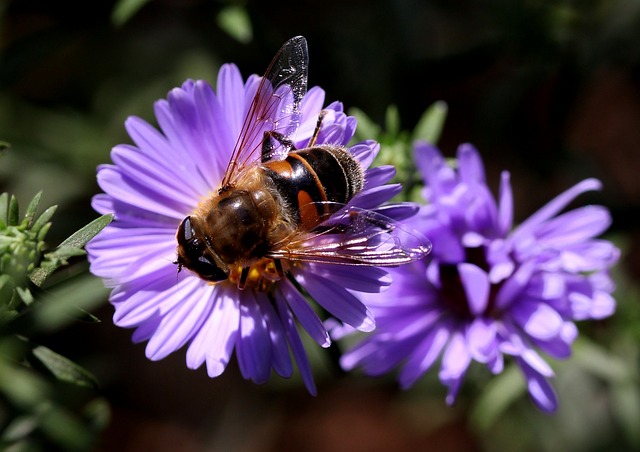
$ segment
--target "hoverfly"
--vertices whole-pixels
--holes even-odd
[[[307,91],[308,52],[305,37],[298,36],[287,41],[275,56],[259,84],[243,122],[241,131],[217,193],[204,201],[182,221],[177,231],[177,269],[187,268],[203,279],[212,283],[229,280],[241,288],[249,287],[265,290],[269,283],[283,277],[288,269],[300,262],[313,262],[352,265],[393,266],[421,259],[428,253],[430,245],[426,239],[402,231],[391,219],[374,212],[349,206],[350,202],[364,187],[364,171],[360,164],[344,146],[316,143],[323,116],[322,112],[310,141],[304,149],[296,149],[292,140],[302,118],[301,102]]]

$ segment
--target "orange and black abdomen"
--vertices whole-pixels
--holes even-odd
[[[287,206],[290,206],[290,212],[292,219],[297,225],[310,230],[322,221],[326,216],[336,210],[337,206],[331,203],[346,204],[363,186],[364,182],[363,171],[360,165],[344,147],[330,145],[323,145],[289,153],[284,160],[268,162],[262,165],[265,176],[271,181],[273,189]]]

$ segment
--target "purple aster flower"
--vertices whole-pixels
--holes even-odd
[[[329,262],[284,262],[285,276],[242,291],[231,278],[216,284],[206,281],[190,270],[176,266],[176,232],[182,221],[219,188],[261,78],[253,75],[244,83],[237,66],[226,64],[219,71],[216,93],[205,81],[187,81],[154,106],[160,131],[138,117],[130,117],[124,125],[135,144],[114,146],[111,155],[113,163],[98,167],[97,181],[104,192],[93,197],[93,208],[100,213],[114,212],[115,220],[87,246],[92,272],[113,288],[110,299],[115,309],[114,321],[117,326],[134,329],[134,342],[148,341],[145,355],[152,360],[159,360],[186,346],[186,365],[194,370],[205,364],[209,376],[216,377],[222,373],[235,352],[241,373],[247,379],[262,383],[268,380],[272,370],[284,377],[292,376],[292,355],[310,392],[315,394],[315,386],[297,325],[301,326],[321,347],[329,347],[331,340],[322,322],[306,298],[307,293],[329,314],[363,332],[374,329],[373,315],[355,295],[359,292],[377,292],[390,283],[388,272],[376,266],[333,265]],[[293,144],[299,149],[306,147],[316,127],[320,112],[324,111],[322,126],[316,140],[316,145],[327,143],[344,146],[354,135],[356,119],[345,115],[342,104],[335,102],[323,108],[325,94],[322,89],[315,87],[306,92],[300,103],[301,113]],[[347,148],[364,169],[365,186],[349,203],[352,208],[373,209],[395,219],[403,219],[415,213],[418,206],[399,204],[377,208],[401,191],[398,184],[385,185],[395,174],[391,166],[368,169],[380,146],[371,140]],[[319,235],[318,246],[324,246]]]
[[[470,363],[474,361],[485,364],[494,375],[503,371],[505,354],[513,358],[523,373],[532,400],[542,411],[553,412],[558,404],[549,379],[554,373],[539,352],[559,359],[568,357],[578,332],[574,321],[605,318],[614,312],[615,302],[610,293],[615,288],[607,270],[618,260],[619,251],[611,242],[594,238],[607,229],[611,221],[609,212],[602,206],[588,206],[561,213],[579,194],[602,187],[596,179],[584,180],[554,199],[518,226],[513,225],[513,199],[508,172],[503,172],[497,202],[486,185],[483,163],[477,151],[470,145],[460,145],[457,155],[457,169],[450,167],[437,149],[423,142],[415,146],[415,158],[425,183],[423,195],[428,203],[409,222],[433,241],[433,252],[430,258],[391,271],[394,282],[386,292],[365,295],[366,302],[376,317],[377,329],[342,357],[341,365],[349,370],[359,366],[369,375],[380,375],[400,366],[398,378],[402,388],[409,388],[441,358],[439,378],[448,388],[447,403],[453,403]]]

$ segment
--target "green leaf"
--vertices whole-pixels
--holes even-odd
[[[93,435],[80,420],[70,412],[59,406],[50,404],[40,412],[40,424],[43,431],[51,441],[55,442],[62,450],[73,450],[77,451],[90,450],[90,446],[93,441]]]
[[[82,248],[105,227],[113,221],[113,214],[106,214],[96,219],[73,234],[61,243],[59,247],[71,247]]]
[[[9,205],[8,218],[8,225],[18,225],[19,221],[19,210],[18,201],[13,194],[10,199]]]
[[[108,291],[103,285],[101,280],[89,274],[84,274],[64,284],[59,284],[49,290],[40,299],[40,303],[33,305],[34,326],[37,330],[46,332],[58,329],[73,321],[84,317],[83,311],[91,311],[101,305],[108,298]]]
[[[480,432],[486,432],[495,422],[498,418],[511,404],[525,393],[526,388],[523,380],[516,365],[512,365],[499,375],[495,376],[486,386],[483,392],[477,400],[470,414],[470,419],[473,426]]]
[[[112,22],[117,26],[121,26],[133,17],[149,0],[119,0],[113,10],[111,17]]]
[[[0,195],[0,229],[5,229],[8,225],[8,193],[5,192]]]
[[[439,140],[446,118],[448,110],[447,104],[442,101],[433,103],[430,107],[426,109],[416,126],[413,133],[413,141],[422,140],[434,144]]]
[[[16,366],[4,360],[0,360],[0,391],[14,404],[20,408],[28,410],[36,406],[50,396],[51,389],[45,380],[31,371],[22,367]]]
[[[85,369],[80,366],[69,359],[59,354],[44,346],[37,346],[32,350],[32,354],[59,380],[64,382],[95,389],[98,385],[97,381],[93,375]]]
[[[397,107],[394,105],[389,105],[386,111],[385,116],[385,129],[389,136],[395,139],[400,131],[400,116]]]
[[[36,212],[42,195],[42,191],[39,191],[34,197],[31,201],[29,205],[25,214],[24,220],[28,228],[30,228],[34,221]]]
[[[364,113],[365,112],[355,107],[349,109],[349,115],[355,117],[357,121],[358,125],[356,129],[356,136],[358,141],[362,141],[364,140],[371,139],[379,141],[380,127]]]
[[[37,233],[50,221],[54,214],[57,209],[57,205],[55,205],[48,208],[40,215],[31,228],[33,232]]]
[[[73,234],[61,243],[52,256],[55,256],[55,252],[62,249],[61,255],[67,254],[69,256],[79,254],[68,254],[72,248],[81,249],[96,235],[113,220],[113,214],[106,214],[96,219]],[[40,267],[31,272],[29,276],[32,282],[36,285],[40,287],[44,282],[63,262],[61,261],[56,265],[49,265]],[[40,222],[39,218],[36,223]]]
[[[222,9],[217,16],[217,23],[219,27],[236,40],[242,43],[247,43],[251,41],[253,36],[250,19],[245,8],[238,6],[229,6]]]
[[[60,246],[53,251],[49,253],[47,253],[45,257],[52,260],[60,259],[61,260],[65,260],[71,257],[80,256],[87,254],[82,248],[78,248],[66,246]]]
[[[111,411],[109,402],[102,398],[96,398],[89,402],[85,407],[83,411],[83,417],[86,418],[91,428],[92,428],[96,431],[101,431],[107,427],[111,419]]]
[[[32,414],[18,416],[12,419],[10,423],[5,427],[2,433],[2,440],[11,443],[27,438],[38,426],[38,417]]]
[[[13,297],[14,292],[15,288],[15,284],[12,278],[8,275],[4,274],[5,275],[0,275],[0,305],[5,306],[9,306],[10,303]]]
[[[17,287],[16,290],[20,298],[23,302],[27,306],[31,304],[34,300],[33,296],[31,292],[28,288]]]

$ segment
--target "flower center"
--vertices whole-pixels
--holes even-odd
[[[469,304],[460,275],[457,268],[457,264],[447,264],[439,265],[442,298],[448,310],[458,317],[464,319],[469,319],[476,316],[470,311]],[[489,267],[485,257],[484,248],[480,247],[474,248],[466,248],[466,260],[464,261],[475,265],[488,273]],[[495,298],[501,284],[492,284],[490,287],[489,298],[486,309],[480,315],[496,318],[500,315],[495,308]]]
[[[238,266],[231,271],[227,282],[235,285],[241,289],[250,289],[256,291],[265,292],[269,290],[275,283],[281,279],[289,268],[288,262],[280,260],[279,261],[269,258],[264,258],[246,267]]]

